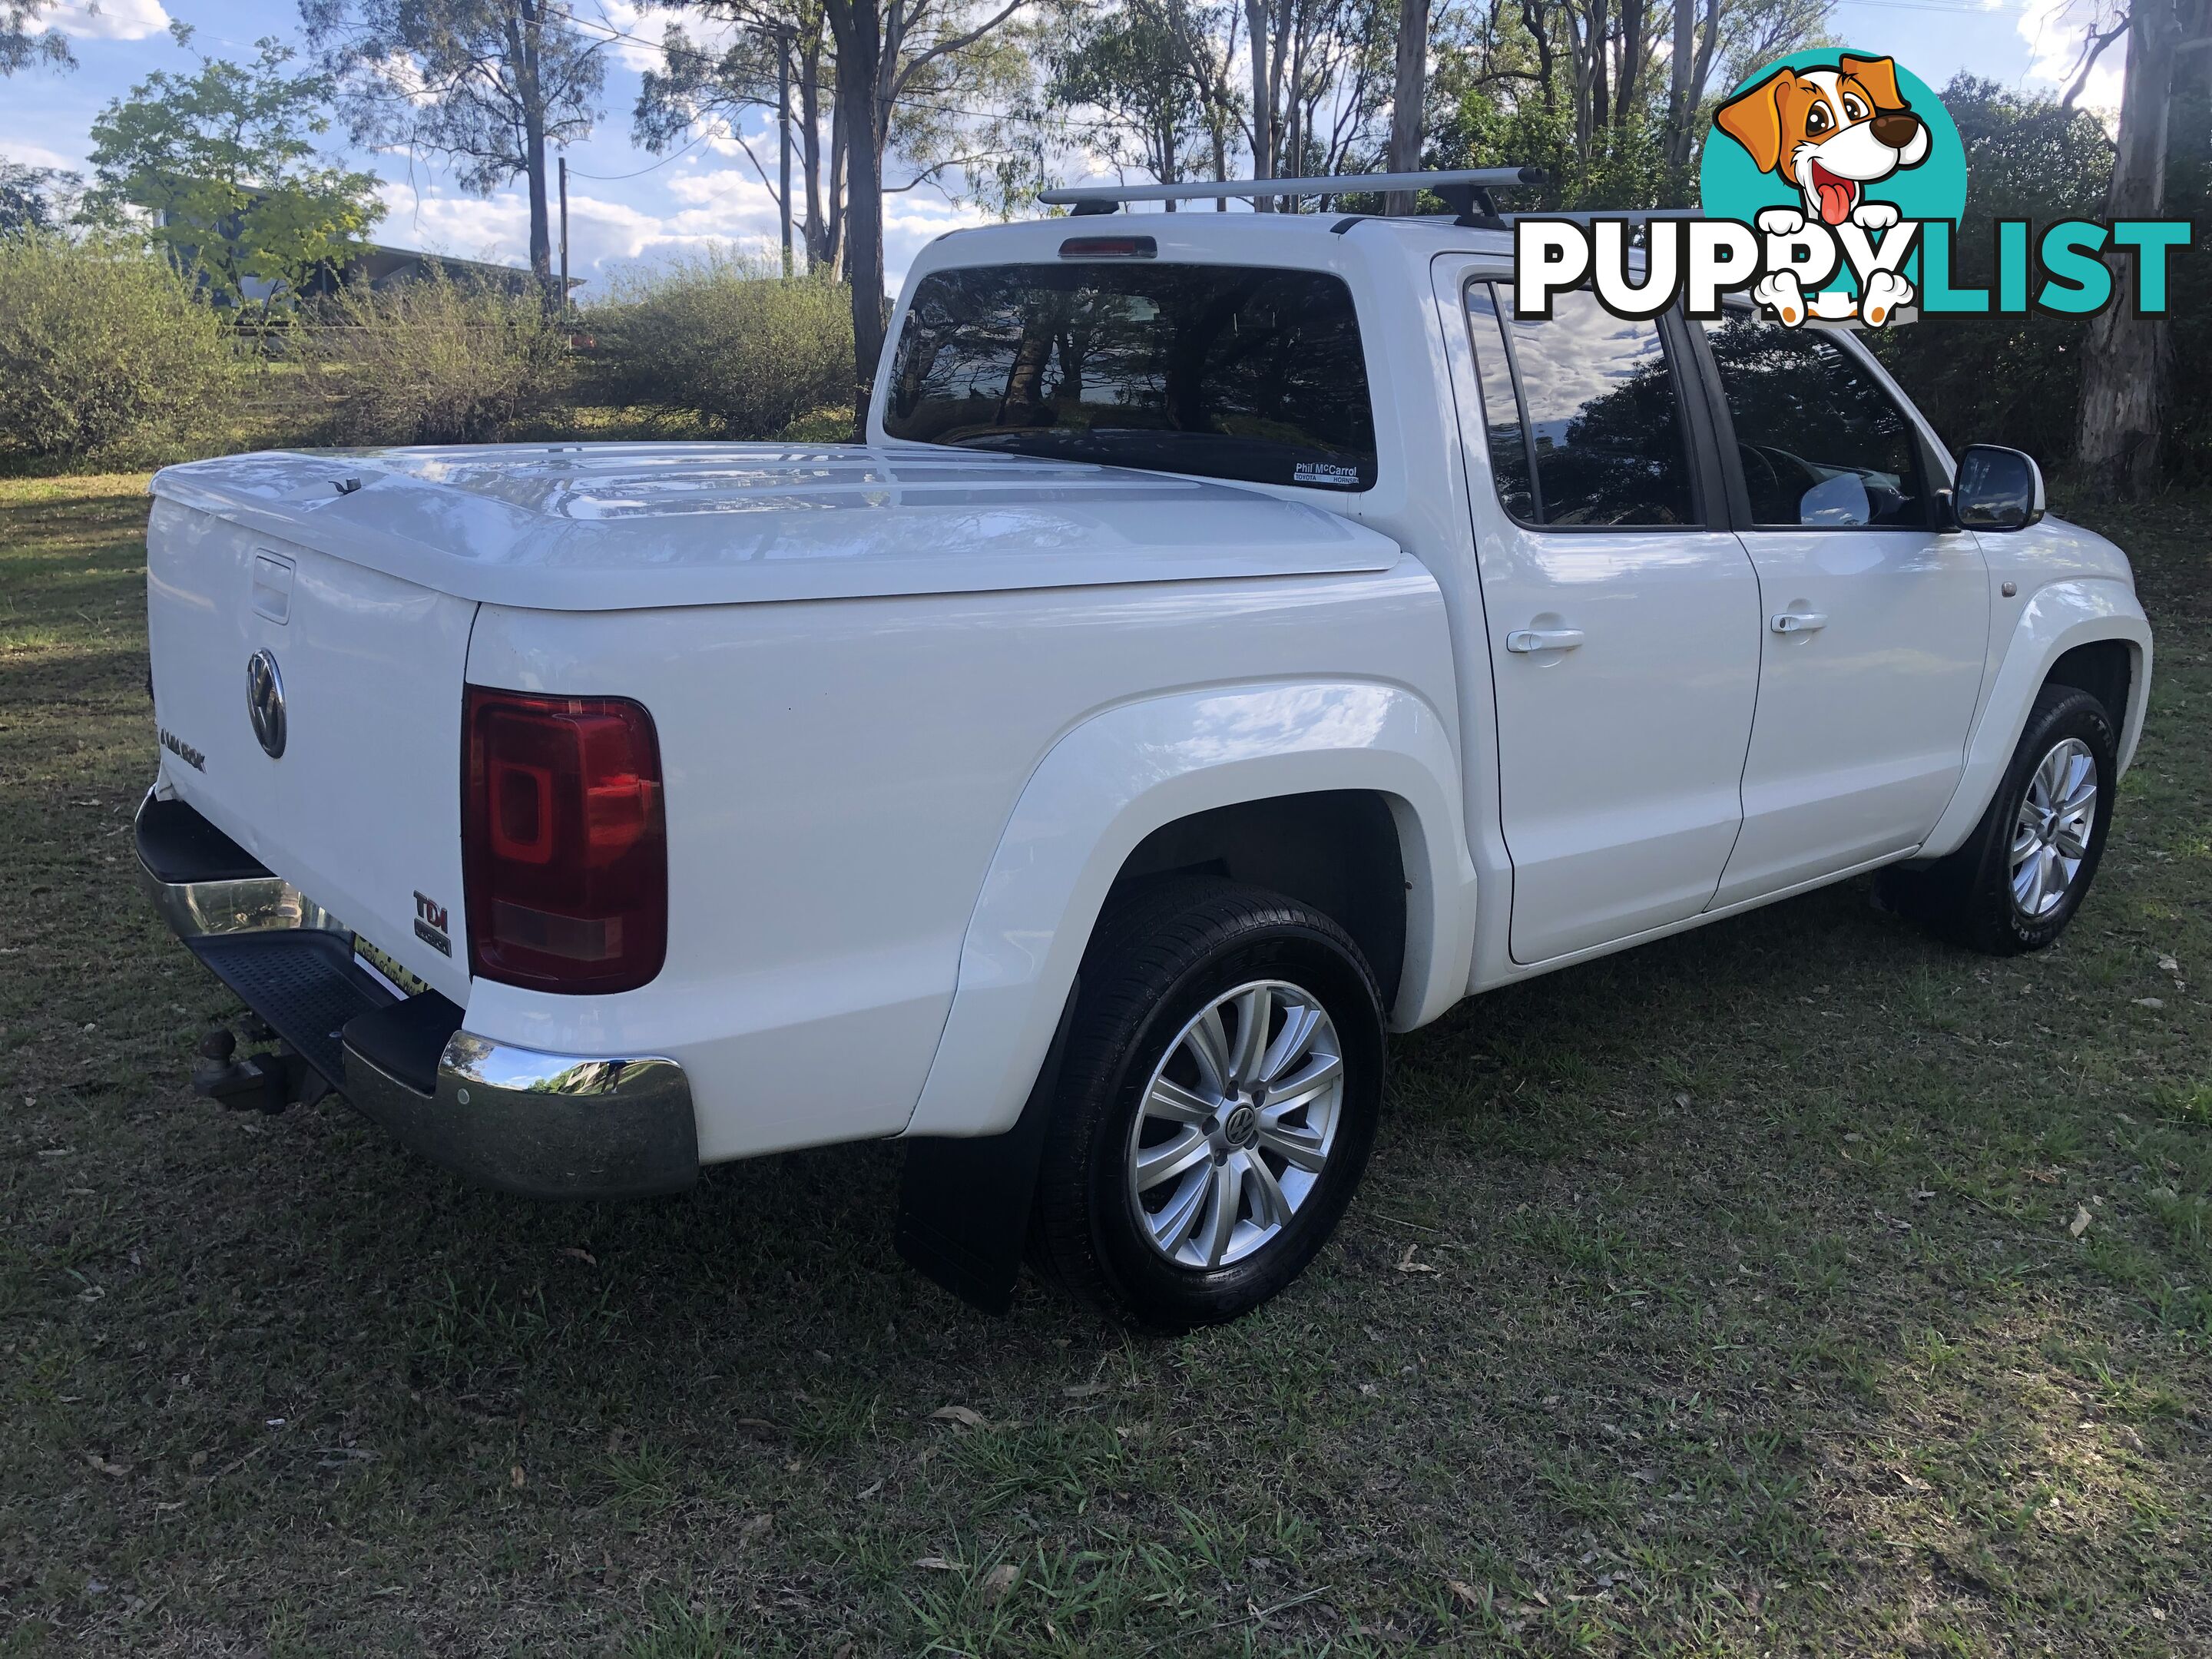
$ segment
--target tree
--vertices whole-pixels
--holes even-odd
[[[1239,12],[1226,0],[1130,0],[1133,6],[1154,19],[1180,54],[1182,75],[1196,99],[1211,156],[1212,177],[1218,181],[1229,179],[1231,146],[1240,122],[1240,104],[1229,76],[1237,42]],[[1216,200],[1216,211],[1227,211],[1227,201]]]
[[[80,191],[81,178],[73,172],[17,164],[0,156],[0,236],[13,233],[51,233],[58,230],[70,216],[71,206]]]
[[[0,0],[0,78],[38,63],[64,69],[75,66],[64,37],[55,28],[37,29],[40,18],[59,4],[58,0]]]
[[[1277,46],[1284,63],[1284,104],[1276,125],[1279,137],[1275,177],[1324,175],[1362,169],[1389,154],[1388,125],[1392,112],[1399,6],[1391,0],[1296,0],[1289,15],[1287,40]],[[1416,88],[1413,155],[1419,164],[1425,89]],[[1298,210],[1297,200],[1283,203],[1286,210]],[[1425,46],[1419,56],[1425,70]]]
[[[2126,301],[2117,299],[2091,323],[2086,346],[2076,448],[2077,459],[2094,490],[2140,495],[2157,477],[2171,341],[2165,319],[2139,315]],[[2164,208],[2171,103],[2177,55],[2182,44],[2180,11],[2174,0],[2132,0],[2116,156],[2106,209],[2108,219],[2159,217]]]
[[[300,0],[303,21],[326,71],[338,78],[354,135],[359,142],[431,150],[458,161],[462,186],[485,195],[517,177],[526,179],[531,263],[550,305],[556,301],[548,185],[548,149],[578,142],[590,134],[605,77],[601,53],[608,37],[585,35],[562,0]]]
[[[2083,331],[2079,319],[2051,314],[1993,313],[1928,319],[1912,327],[1869,331],[1869,342],[1954,448],[1976,441],[2008,444],[2051,460],[2071,452],[2081,376]],[[1992,290],[1996,278],[1996,223],[2024,218],[2039,223],[2102,213],[2112,173],[2112,145],[2100,121],[2089,112],[1962,73],[1941,89],[1942,100],[1961,136],[1968,185],[1966,210],[1953,236],[1952,278],[1955,286]]]
[[[1425,126],[1430,0],[1401,0],[1395,52],[1391,129],[1388,163],[1390,172],[1413,171],[1419,166]],[[1391,192],[1385,210],[1391,215],[1410,214],[1415,206],[1414,192]]]
[[[894,112],[902,98],[920,102],[958,83],[957,64],[1027,4],[1027,0],[985,0],[986,10],[963,0],[823,0],[836,57],[836,105],[848,139],[847,274],[852,294],[856,378],[856,419],[863,420],[886,329],[884,247],[884,159],[892,137]],[[947,157],[933,164],[939,169],[958,163]]]
[[[1277,168],[1278,120],[1285,54],[1284,49],[1297,0],[1245,0],[1250,91],[1249,137],[1255,181],[1281,176]],[[1275,198],[1256,197],[1252,204],[1256,211],[1273,211]]]
[[[835,120],[825,147],[822,121],[830,112],[834,64],[821,0],[689,0],[688,8],[739,31],[720,54],[698,46],[680,25],[671,24],[663,33],[661,67],[645,70],[632,124],[635,141],[654,154],[665,153],[709,125],[718,125],[737,142],[769,191],[781,201],[780,169],[768,153],[756,154],[743,128],[748,117],[778,108],[778,52],[789,53],[793,122],[804,210],[791,208],[811,271],[835,272],[842,255],[844,204],[845,132]]]
[[[1520,207],[1676,205],[1690,197],[1716,80],[1726,86],[1773,57],[1823,40],[1829,0],[1485,0],[1464,10],[1440,13],[1441,36],[1432,48],[1431,100],[1447,112],[1431,144],[1455,165],[1535,164],[1555,176],[1540,194],[1516,193]]]
[[[264,38],[250,65],[204,58],[195,75],[157,71],[105,108],[91,125],[91,159],[97,183],[87,205],[96,214],[134,208],[150,220],[149,234],[184,264],[197,266],[219,295],[236,305],[256,300],[266,307],[300,288],[317,269],[339,259],[383,213],[374,175],[330,165],[318,155],[310,137],[328,131],[331,87],[325,76],[287,73],[293,52],[275,38]],[[171,27],[178,45],[189,48],[192,30],[180,22]]]
[[[1209,138],[1200,96],[1189,75],[1184,45],[1160,9],[1139,4],[1109,11],[1080,3],[1069,9],[1067,33],[1049,55],[1049,75],[1043,93],[1048,103],[1086,112],[1075,123],[1076,132],[1119,165],[1140,167],[1164,184],[1187,177],[1200,165],[1201,149]]]

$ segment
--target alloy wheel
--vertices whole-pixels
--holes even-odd
[[[2052,747],[2033,769],[2016,818],[2009,855],[2013,902],[2020,915],[2037,921],[2058,908],[2071,890],[2087,854],[2095,823],[2099,781],[2096,761],[2087,743],[2069,737]]]
[[[1279,1236],[1313,1190],[1334,1149],[1345,1091],[1344,1061],[1335,1028],[1318,999],[1295,983],[1274,980],[1248,982],[1216,997],[1182,1029],[1150,1077],[1131,1129],[1126,1158],[1127,1188],[1142,1234],[1158,1254],[1184,1267],[1211,1270],[1249,1256]]]

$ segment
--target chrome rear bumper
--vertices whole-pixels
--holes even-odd
[[[415,1150],[483,1186],[539,1198],[613,1199],[680,1191],[694,1183],[699,1168],[695,1115],[686,1074],[672,1059],[560,1055],[497,1042],[461,1029],[462,1010],[435,993],[403,999],[356,960],[352,933],[337,918],[255,860],[185,803],[148,796],[135,826],[142,885],[157,913],[203,962],[359,1110]]]

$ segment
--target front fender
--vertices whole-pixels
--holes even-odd
[[[2131,586],[2122,579],[2095,577],[2057,580],[2038,589],[2024,605],[1968,744],[1963,774],[1951,802],[1921,849],[1920,859],[1941,857],[1962,845],[1983,817],[2020,738],[2036,696],[2058,657],[2076,647],[2116,638],[2130,644],[2133,657],[2129,706],[2124,714],[2118,763],[2124,774],[2139,741],[2148,697],[2153,652],[2148,624]]]
[[[1431,705],[1405,688],[1374,683],[1296,682],[1221,688],[1145,700],[1105,711],[1072,730],[1048,751],[1018,798],[986,878],[963,940],[955,995],[936,1055],[906,1133],[932,1135],[995,1135],[1014,1124],[1036,1073],[1109,890],[1131,853],[1153,830],[1199,811],[1250,801],[1326,790],[1374,790],[1389,799],[1399,831],[1408,892],[1407,957],[1392,1024],[1407,1029],[1441,1014],[1465,988],[1472,951],[1474,872],[1466,848],[1456,755],[1445,722]]]

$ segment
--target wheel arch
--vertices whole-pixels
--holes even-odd
[[[1370,682],[1289,682],[1220,688],[1145,699],[1095,714],[1065,734],[1043,757],[1016,803],[985,878],[963,943],[957,987],[937,1053],[906,1132],[909,1135],[990,1135],[1017,1120],[1094,927],[1115,884],[1132,876],[1220,863],[1244,880],[1272,872],[1310,889],[1292,895],[1329,909],[1312,887],[1323,860],[1311,842],[1332,822],[1372,838],[1387,809],[1402,898],[1391,1025],[1406,1030],[1437,1016],[1464,991],[1472,948],[1474,872],[1466,846],[1456,750],[1449,726],[1434,706],[1404,687]],[[1306,843],[1270,865],[1264,854],[1271,809]],[[1367,915],[1346,925],[1364,945],[1393,937],[1392,925]],[[1372,878],[1349,884],[1371,907],[1376,890]]]
[[[2140,738],[2152,665],[2152,641],[2147,621],[2130,585],[2117,579],[2087,578],[2051,582],[2029,597],[2007,643],[1986,702],[1967,742],[1964,770],[1953,799],[1921,849],[1917,862],[1947,854],[1965,842],[1985,811],[2042,688],[2051,683],[2078,686],[2104,698],[2118,694],[2125,706],[2108,708],[2120,725],[2118,764],[2124,775]]]

